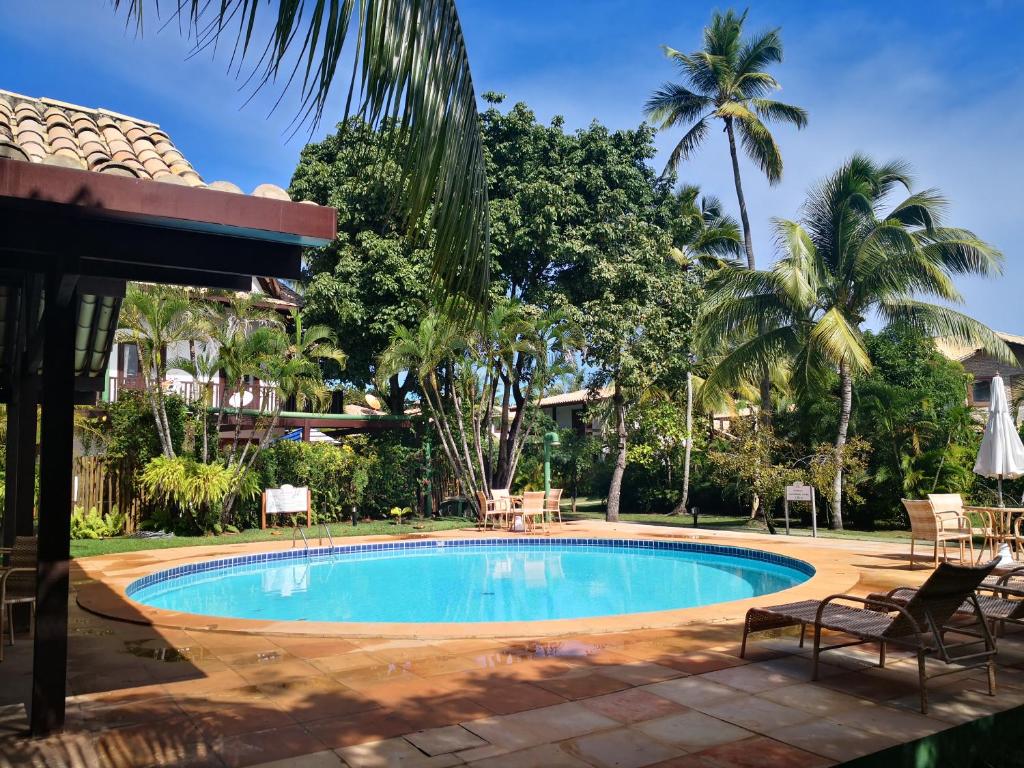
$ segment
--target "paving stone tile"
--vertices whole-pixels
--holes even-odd
[[[595,673],[587,673],[535,681],[535,685],[570,700],[574,700],[596,696],[624,689],[629,685],[621,680]]]
[[[646,691],[686,706],[691,706],[693,702],[700,701],[706,703],[731,700],[744,695],[736,689],[711,681],[699,676],[695,676],[656,683],[641,687]]]
[[[885,735],[896,734],[903,740],[918,739],[949,727],[949,723],[943,720],[898,708],[886,706],[851,708],[850,709],[830,714],[827,718],[842,725]]]
[[[756,693],[806,681],[806,677],[801,677],[785,674],[758,663],[724,669],[700,675],[702,679],[722,684],[749,693]]]
[[[697,675],[728,668],[746,665],[748,661],[732,655],[708,651],[697,651],[683,654],[667,656],[659,660],[658,663],[675,668],[686,673]]]
[[[821,755],[837,761],[845,761],[881,750],[899,743],[899,739],[843,725],[824,719],[819,719],[777,729],[770,736],[776,740],[792,745],[809,752]]]
[[[762,692],[757,696],[788,706],[803,710],[821,716],[827,716],[831,713],[857,707],[878,706],[875,702],[862,698],[853,696],[813,683],[786,686]]]
[[[483,684],[478,686],[479,690],[467,689],[463,694],[466,698],[482,705],[495,714],[507,714],[564,703],[566,699],[562,696],[529,683],[510,683],[502,682],[498,684]]]
[[[580,703],[592,710],[623,723],[629,723],[652,719],[684,711],[685,707],[673,701],[638,688],[635,688],[588,699],[583,699]]]
[[[702,712],[759,733],[770,734],[777,728],[805,721],[815,716],[810,713],[756,697],[747,695],[741,695],[734,700],[711,703],[695,702],[692,706]]]
[[[644,685],[680,677],[685,673],[674,668],[650,662],[634,662],[636,663],[605,666],[600,667],[600,675],[610,677],[627,683],[631,685]]]
[[[417,730],[409,721],[398,714],[384,710],[375,710],[337,718],[333,718],[307,723],[303,726],[327,746],[333,749],[350,746],[370,741],[381,741]]]
[[[449,726],[419,731],[405,735],[406,739],[420,750],[430,756],[457,752],[487,745],[489,743],[458,725]]]
[[[578,756],[589,764],[603,768],[641,768],[676,756],[682,753],[681,749],[654,741],[637,731],[627,728],[597,733],[575,739],[562,745],[566,751]]]
[[[755,737],[750,739],[719,745],[693,754],[692,758],[699,758],[706,768],[822,768],[833,764],[833,760],[766,737]]]
[[[636,724],[633,727],[650,738],[691,751],[697,750],[720,744],[746,739],[755,735],[746,729],[693,710]]]
[[[464,722],[463,726],[490,743],[512,749],[520,749],[584,735],[599,730],[612,728],[618,725],[617,721],[590,710],[577,702],[568,702],[564,704],[507,715]]]
[[[256,733],[251,733],[228,738],[209,738],[212,747],[228,768],[239,768],[321,752],[326,748],[325,744],[299,726],[295,725]]]
[[[385,740],[365,743],[338,749],[337,752],[350,768],[444,768],[464,763],[461,759],[454,755],[427,756],[403,738],[394,738]]]
[[[545,744],[527,749],[475,761],[469,764],[475,768],[589,768],[589,764],[573,756],[564,750],[557,744]]]
[[[292,757],[256,765],[252,768],[345,768],[343,761],[335,752],[328,750],[296,757]]]

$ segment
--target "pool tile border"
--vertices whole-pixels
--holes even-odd
[[[125,588],[125,593],[129,598],[142,589],[160,583],[211,571],[285,560],[322,560],[333,556],[406,550],[481,547],[497,547],[519,549],[539,549],[566,546],[679,551],[734,557],[771,563],[796,570],[810,578],[816,574],[816,569],[808,562],[792,557],[758,549],[687,541],[675,541],[581,537],[523,537],[449,540],[441,539],[341,545],[330,547],[298,548],[201,561],[158,571],[130,582]]]

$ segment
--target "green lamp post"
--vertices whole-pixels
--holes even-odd
[[[545,434],[543,439],[544,447],[544,492],[546,501],[550,491],[551,481],[551,471],[550,466],[552,446],[556,446],[560,445],[560,440],[557,432],[552,431]]]

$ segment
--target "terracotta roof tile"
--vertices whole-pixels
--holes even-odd
[[[168,134],[153,122],[103,109],[94,109],[45,98],[33,98],[0,89],[0,157],[74,167],[99,172],[241,193],[240,189],[230,182],[218,181],[208,185],[174,144]],[[263,184],[251,193],[255,196],[288,200],[286,191],[274,185]]]

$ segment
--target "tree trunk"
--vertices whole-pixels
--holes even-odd
[[[836,530],[843,530],[842,511],[842,497],[843,463],[844,448],[846,443],[852,405],[852,377],[845,363],[841,363],[839,371],[840,377],[840,385],[841,409],[838,429],[835,444],[835,457],[836,469],[833,483],[832,502],[832,527]]]
[[[741,180],[736,143],[731,119],[726,119],[726,132],[728,137],[738,203],[739,207],[744,238],[744,242],[748,266],[751,270],[755,268],[755,261],[751,230]]]
[[[692,373],[688,371],[686,376],[687,388],[687,401],[685,430],[686,434],[686,442],[684,454],[683,487],[681,499],[673,509],[670,515],[680,515],[686,513],[688,505],[688,493],[690,477],[690,465],[693,430],[692,429]]]
[[[627,435],[625,421],[625,408],[622,394],[618,382],[616,382],[613,398],[616,417],[617,451],[615,467],[610,482],[606,512],[606,521],[616,523],[619,519],[620,502],[622,481],[626,465]]]

